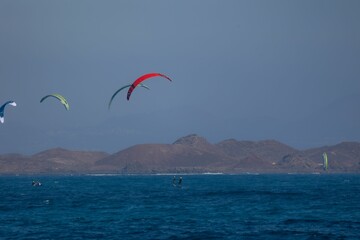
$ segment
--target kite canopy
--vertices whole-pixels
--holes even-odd
[[[16,106],[17,104],[13,101],[8,101],[4,103],[0,108],[0,122],[3,123],[4,123],[4,111],[6,106],[9,105]]]
[[[162,77],[168,79],[169,81],[173,81],[170,78],[160,73],[149,73],[140,77],[133,82],[130,87],[127,94],[127,100],[129,100],[132,93],[137,86],[142,82],[149,79],[149,78],[156,77]]]
[[[112,96],[108,105],[108,109],[110,109],[111,104],[113,100],[118,93],[124,89],[128,88],[132,85],[131,84],[127,84],[129,85],[126,85],[117,90]],[[149,88],[145,85],[140,83],[140,86],[145,88],[149,90],[151,88]]]
[[[326,152],[324,152],[323,155],[323,162],[324,170],[327,171],[328,169],[328,157]]]
[[[57,99],[63,104],[67,111],[68,109],[69,111],[69,105],[67,101],[62,95],[58,94],[49,94],[51,95],[47,95],[43,97],[40,101],[40,103],[44,101],[46,99],[50,97],[53,97]]]

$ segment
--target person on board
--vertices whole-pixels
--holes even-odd
[[[172,183],[174,185],[172,186],[176,186],[176,177],[174,175]]]
[[[181,187],[182,185],[182,177],[179,177],[178,186]]]
[[[32,186],[41,186],[42,184],[38,181],[32,181]]]

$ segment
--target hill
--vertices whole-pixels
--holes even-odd
[[[17,154],[0,155],[0,173],[4,174],[23,173],[31,174],[34,173],[84,173],[89,172],[96,161],[105,157],[109,154],[102,152],[80,151],[73,151],[60,148],[55,148],[44,151],[31,156],[25,156]]]
[[[216,144],[212,144],[202,137],[193,134],[176,140],[173,144],[148,144],[136,145],[116,153],[98,161],[95,164],[97,170],[107,171],[121,173],[195,173],[213,172],[236,173],[254,172],[263,173],[304,173],[323,172],[322,159],[322,153],[326,151],[330,153],[329,157],[330,165],[328,172],[334,173],[345,172],[360,172],[360,143],[354,143],[349,146],[347,142],[330,147],[324,147],[301,151],[274,140],[254,141],[238,141],[234,139],[225,140]]]
[[[13,154],[0,155],[0,174],[16,174],[23,173],[27,174],[40,173],[56,174],[65,173],[121,173],[125,174],[132,173],[204,173],[208,172],[241,173],[253,172],[262,173],[324,173],[322,161],[322,153],[327,151],[329,158],[329,170],[325,173],[360,173],[360,143],[354,142],[345,142],[330,146],[326,146],[300,151],[280,142],[274,140],[252,141],[240,141],[233,139],[225,140],[215,144],[209,143],[204,137],[193,134],[180,138],[171,144],[139,144],[117,152],[113,154],[108,154],[103,152],[85,151],[75,151],[59,148],[51,149],[29,156]]]

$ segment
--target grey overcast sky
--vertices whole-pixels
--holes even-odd
[[[136,144],[147,143],[171,143],[180,137],[194,133],[203,136],[213,143],[232,138],[239,140],[255,140],[274,139],[299,149],[335,144],[344,141],[360,141],[360,1],[354,0],[175,0],[76,0],[53,1],[49,0],[0,0],[0,105],[8,100],[16,100],[18,107],[7,106],[5,113],[5,123],[0,125],[0,153],[13,153],[32,154],[49,148],[60,147],[75,150],[99,150],[113,153]],[[115,99],[110,110],[106,108],[111,96],[117,89],[148,72],[160,72],[172,78],[173,83],[158,77],[148,80],[145,84],[152,89],[135,89],[130,101],[126,101],[126,93],[122,92]],[[40,103],[41,97],[51,93],[60,93],[68,99],[70,106],[69,111],[53,99]]]

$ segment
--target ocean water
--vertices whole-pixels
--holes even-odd
[[[263,175],[182,175],[183,179],[182,187],[173,187],[172,182],[173,175],[79,176],[0,176],[0,239],[360,239],[360,175]],[[34,187],[30,184],[34,179],[42,182],[42,186]]]

